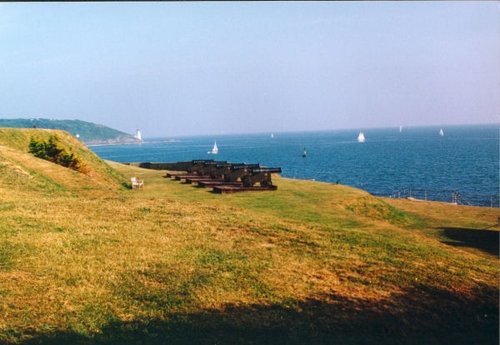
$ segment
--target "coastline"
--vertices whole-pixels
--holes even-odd
[[[89,142],[83,141],[83,143],[88,147],[92,147],[107,146],[126,145],[130,145],[141,144],[145,141],[140,140],[132,141],[126,140],[128,141],[87,141]]]

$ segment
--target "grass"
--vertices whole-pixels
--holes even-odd
[[[491,243],[498,242],[497,209],[455,206],[437,203],[376,198],[363,191],[340,185],[275,178],[279,188],[276,192],[221,195],[163,178],[161,172],[101,161],[89,152],[80,154],[92,168],[93,176],[82,175],[34,157],[20,150],[22,141],[30,136],[14,132],[12,140],[6,130],[0,130],[0,286],[0,343],[17,344],[83,344],[244,343],[339,343],[343,344],[378,343],[410,344],[455,342],[459,344],[480,343],[498,343],[498,254]],[[145,180],[144,190],[131,190],[122,186],[133,175]],[[68,138],[68,145],[78,145]]]

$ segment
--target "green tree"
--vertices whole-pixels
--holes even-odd
[[[77,171],[84,172],[84,166],[78,157],[72,153],[67,151],[61,144],[57,136],[51,135],[47,141],[42,140],[38,141],[33,138],[30,139],[29,148],[29,152],[35,156],[52,162],[62,166],[70,168]]]

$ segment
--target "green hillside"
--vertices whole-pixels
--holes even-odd
[[[0,183],[10,189],[31,192],[42,191],[46,192],[61,191],[87,191],[107,189],[116,191],[125,181],[123,176],[96,155],[75,138],[66,132],[59,130],[33,129],[20,129],[0,128]],[[56,137],[61,147],[79,159],[84,167],[83,172],[78,172],[36,157],[28,152],[31,139],[48,141],[50,137]]]
[[[120,143],[137,142],[137,140],[131,135],[105,126],[89,122],[78,120],[63,120],[41,119],[0,119],[0,128],[4,127],[9,128],[33,128],[58,129],[66,131],[74,136],[79,135],[79,139],[84,142],[90,144],[115,143]]]
[[[499,341],[498,209],[450,205],[442,203],[377,198],[364,191],[346,186],[274,177],[278,191],[222,195],[164,178],[165,172],[102,161],[70,135],[60,131],[27,129],[22,130],[0,129],[0,344],[495,344]],[[27,151],[30,137],[46,138],[56,134],[68,150],[79,156],[92,173],[81,173],[33,156]],[[145,188],[134,191],[121,186],[134,175],[145,180]]]

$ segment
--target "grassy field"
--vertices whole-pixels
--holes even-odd
[[[314,343],[357,344],[498,344],[499,273],[497,209],[457,206],[438,203],[376,198],[363,191],[340,185],[275,178],[279,191],[222,195],[163,178],[164,172],[143,169],[100,160],[75,140],[61,132],[0,129],[0,344],[291,344]],[[45,136],[54,132],[88,164],[90,172],[86,176],[27,154],[27,144],[32,135]],[[145,189],[129,190],[124,184],[132,175],[145,179]]]

